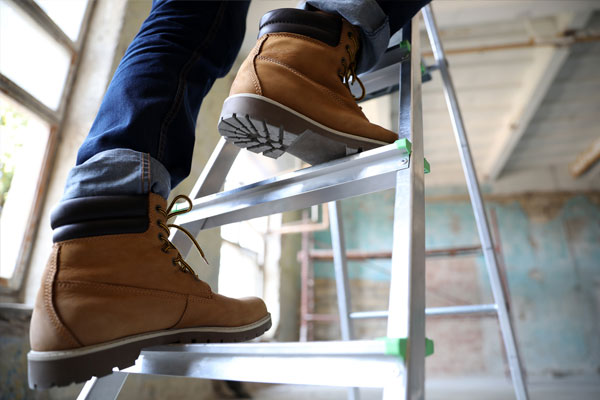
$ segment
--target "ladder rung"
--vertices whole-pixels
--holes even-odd
[[[143,350],[135,365],[123,371],[129,373],[154,374],[212,379],[289,384],[301,384],[358,387],[383,387],[400,379],[404,370],[403,361],[400,357],[386,354],[386,342],[381,340],[369,341],[340,341],[318,342],[218,344],[202,344],[159,346]]]
[[[427,316],[442,315],[479,314],[497,313],[497,308],[496,304],[482,304],[480,305],[470,305],[458,306],[436,307],[428,308],[424,311]],[[364,312],[354,312],[350,314],[350,318],[355,319],[388,318],[388,311],[366,311]]]
[[[350,313],[350,318],[355,319],[368,319],[383,318],[387,318],[388,316],[388,311],[366,311],[362,312],[354,312]]]
[[[193,201],[193,210],[177,218],[176,223],[185,227],[193,232],[276,213],[294,210],[345,198],[393,188],[396,181],[396,171],[407,170],[409,155],[405,149],[399,148],[395,143],[352,156],[311,167],[228,191],[206,196]]]
[[[440,315],[449,315],[472,314],[480,314],[497,313],[497,304],[481,304],[479,305],[450,306],[444,307],[438,307],[426,308],[425,312],[427,316]]]

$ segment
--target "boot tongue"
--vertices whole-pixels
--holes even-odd
[[[290,8],[272,10],[261,18],[258,38],[269,33],[293,33],[298,34],[312,38],[334,47],[339,44],[342,28],[342,18],[338,16],[321,12],[312,11]]]

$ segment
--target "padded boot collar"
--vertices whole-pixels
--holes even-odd
[[[147,231],[149,220],[148,195],[121,195],[117,196],[99,196],[76,198],[63,201],[54,209],[51,215],[51,226],[53,230],[53,238],[54,242],[86,237],[128,233],[139,233]]]
[[[284,8],[270,11],[261,18],[258,38],[269,33],[294,33],[309,37],[323,42],[331,46],[337,46],[339,42],[342,28],[342,18],[338,16],[324,13],[290,8]]]

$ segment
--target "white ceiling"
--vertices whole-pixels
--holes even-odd
[[[547,44],[567,29],[594,29],[597,36],[600,29],[600,11],[592,16],[595,9],[600,9],[600,1],[513,1],[507,0],[461,1],[434,1],[434,10],[448,58],[479,177],[492,190],[498,192],[516,192],[534,190],[579,190],[600,189],[600,165],[596,166],[582,177],[575,179],[568,172],[568,165],[600,135],[600,43],[592,42],[560,47],[547,45],[515,48],[514,44],[532,41]],[[444,97],[440,76],[434,71],[432,81],[423,85],[425,153],[432,166],[432,172],[425,181],[429,187],[463,185],[464,181]],[[253,1],[250,8],[247,31],[241,54],[247,53],[255,43],[259,18],[270,9],[296,6],[296,1],[263,1]],[[385,126],[391,126],[390,99],[382,98],[374,105],[365,104],[365,111],[372,121]],[[424,54],[430,51],[426,34],[423,30],[422,41]],[[431,64],[434,58],[425,56],[426,63]],[[471,49],[466,52],[452,53],[458,49]],[[508,44],[509,48],[497,50]]]
[[[498,50],[499,46],[528,42],[549,43],[567,29],[599,29],[598,16],[592,17],[594,7],[600,6],[600,2],[509,2],[505,1],[463,2],[436,2],[434,9],[440,23],[442,39],[447,50],[478,48],[487,50],[452,54],[448,57],[477,170],[481,181],[497,192],[516,192],[536,190],[583,190],[600,189],[600,165],[578,179],[569,176],[568,165],[600,135],[600,79],[598,43],[593,42],[562,47],[548,46],[514,47]],[[451,135],[452,128],[444,100],[440,75],[434,71],[433,81],[423,85],[423,103],[425,151],[434,172],[427,179],[429,186],[452,186],[463,184],[462,170]],[[427,38],[423,33],[423,52],[429,51]],[[433,57],[425,57],[428,64],[433,62]],[[577,90],[586,86],[586,91]]]

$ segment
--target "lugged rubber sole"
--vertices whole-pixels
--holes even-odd
[[[238,146],[256,153],[261,153],[267,157],[276,158],[287,152],[313,165],[339,158],[359,152],[379,147],[389,143],[341,132],[327,127],[307,117],[284,105],[263,96],[252,94],[239,94],[228,97],[224,103],[218,127],[220,134],[227,140]]]
[[[239,342],[253,339],[261,335],[271,327],[270,314],[255,323],[239,327],[207,327],[160,331],[147,333],[124,338],[105,343],[71,350],[38,352],[33,350],[28,353],[28,372],[29,388],[34,389],[46,389],[56,386],[64,386],[89,380],[92,376],[101,377],[110,374],[114,367],[121,369],[134,365],[142,349],[151,346],[180,343],[210,343]]]

